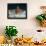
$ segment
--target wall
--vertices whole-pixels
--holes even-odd
[[[21,36],[23,34],[25,36],[31,36],[31,34],[32,34],[36,32],[37,29],[41,29],[46,30],[45,28],[39,26],[35,18],[35,16],[41,13],[40,6],[45,5],[46,5],[46,0],[0,0],[0,34],[4,34],[5,29],[4,31],[6,25],[15,25],[17,27],[18,31],[19,31],[18,36]],[[7,19],[7,3],[27,3],[27,16],[28,18],[23,20],[21,19],[12,19],[14,20],[10,19]],[[32,32],[33,32],[33,33],[32,33]]]

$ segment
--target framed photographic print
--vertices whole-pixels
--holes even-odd
[[[10,19],[27,19],[27,3],[8,3],[8,4],[7,8],[8,6],[7,11],[7,18]]]

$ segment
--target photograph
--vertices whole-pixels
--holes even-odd
[[[10,19],[27,19],[27,4],[25,3],[8,3],[8,4],[7,8],[8,6],[7,14],[7,18]]]

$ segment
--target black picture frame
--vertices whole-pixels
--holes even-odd
[[[27,3],[8,3],[7,6],[7,18],[10,19],[27,19]],[[23,10],[25,10],[26,14],[25,13],[25,17],[9,17],[9,10],[16,9],[17,5],[18,6]]]

